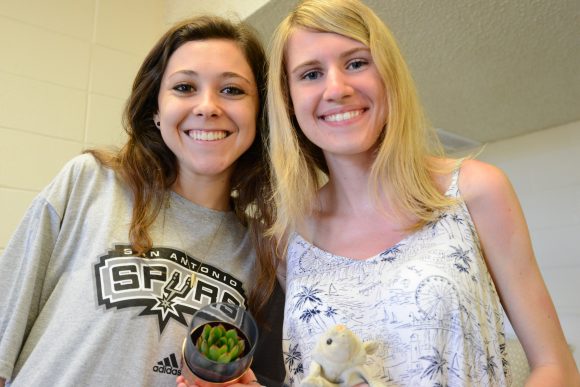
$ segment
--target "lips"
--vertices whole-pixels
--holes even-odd
[[[189,130],[185,133],[191,138],[198,141],[215,141],[223,139],[229,136],[230,132],[223,130]]]
[[[358,116],[364,112],[364,109],[359,109],[357,110],[352,110],[350,111],[331,114],[325,115],[320,116],[321,119],[328,122],[339,122],[348,120]]]

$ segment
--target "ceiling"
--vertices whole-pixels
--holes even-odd
[[[443,140],[452,148],[470,147],[469,141],[483,143],[496,141],[580,120],[580,0],[365,0],[366,4],[376,11],[394,33],[411,69],[424,107],[433,126],[443,131]],[[295,0],[271,0],[246,19],[255,26],[263,37],[270,37],[276,26],[290,11]]]

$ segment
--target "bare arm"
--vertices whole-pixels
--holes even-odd
[[[5,387],[5,379],[0,378],[0,387]]]
[[[460,187],[473,219],[480,238],[488,268],[492,276],[504,308],[524,349],[532,372],[525,386],[580,386],[580,377],[568,347],[553,304],[535,259],[527,225],[517,197],[507,177],[498,168],[473,160],[465,162],[461,172]]]

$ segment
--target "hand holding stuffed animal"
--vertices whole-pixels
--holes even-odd
[[[301,383],[301,387],[352,387],[362,383],[367,383],[369,387],[383,387],[384,383],[371,379],[365,364],[367,355],[375,352],[378,346],[375,342],[363,342],[351,331],[343,325],[336,325],[324,333],[319,339],[313,351],[309,375]]]

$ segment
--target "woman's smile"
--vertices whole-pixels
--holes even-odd
[[[191,138],[198,141],[214,141],[221,140],[225,138],[232,133],[224,130],[188,130],[184,132]]]
[[[321,115],[320,117],[323,121],[330,122],[340,122],[347,121],[359,116],[365,112],[365,109],[356,109],[358,110],[354,110],[338,113],[334,113]]]

